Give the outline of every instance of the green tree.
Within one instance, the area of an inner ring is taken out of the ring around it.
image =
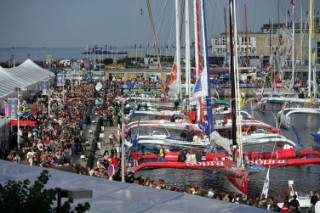
[[[57,206],[53,206],[53,201],[57,200],[56,196],[57,192],[56,189],[45,189],[44,186],[48,181],[50,176],[48,170],[43,170],[37,180],[35,181],[33,186],[30,186],[30,180],[18,181],[14,181],[10,180],[4,185],[0,184],[0,212],[11,213],[32,213],[50,213],[57,212]],[[84,205],[79,204],[72,210],[70,205],[73,201],[70,199],[61,206],[60,211],[62,213],[81,213],[85,212],[90,209],[90,205],[87,201]]]

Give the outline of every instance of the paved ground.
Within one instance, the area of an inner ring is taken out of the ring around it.
[[[74,154],[73,163],[75,164],[79,164],[84,167],[87,167],[88,157],[92,154],[88,151],[91,149],[92,143],[94,139],[94,135],[93,135],[96,130],[99,117],[93,114],[92,112],[92,120],[91,124],[87,125],[83,133],[88,140],[87,141],[87,142],[82,144],[84,148],[84,151],[78,154]],[[115,124],[114,126],[107,126],[103,128],[101,128],[98,146],[99,149],[95,151],[94,161],[94,165],[96,165],[97,159],[102,156],[105,151],[105,150],[109,150],[109,154],[113,146],[109,141],[109,135],[113,133],[117,136],[118,140],[114,145],[118,151],[118,157],[120,157],[119,154],[119,133],[120,133],[118,128]]]

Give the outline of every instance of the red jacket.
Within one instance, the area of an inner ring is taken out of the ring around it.
[[[114,156],[113,158],[112,156],[111,163],[116,167],[118,167],[119,166],[117,158]]]
[[[289,213],[289,209],[286,207],[282,207],[280,213]]]
[[[132,153],[132,157],[133,159],[138,161],[139,159],[139,155],[137,151],[135,151]]]

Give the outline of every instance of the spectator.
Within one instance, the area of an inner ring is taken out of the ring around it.
[[[137,167],[138,165],[139,158],[139,154],[135,149],[132,154],[133,162],[133,167]]]
[[[159,153],[158,158],[159,156],[159,161],[164,161],[165,153],[165,152],[162,146],[160,144],[159,149]]]

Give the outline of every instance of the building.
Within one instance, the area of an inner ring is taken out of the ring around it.
[[[275,63],[283,59],[284,66],[291,66],[291,58],[292,34],[286,24],[281,23],[279,24],[264,24],[261,28],[261,32],[249,33],[240,32],[237,34],[238,38],[238,53],[240,56],[240,66],[262,66],[274,59]],[[308,39],[309,37],[307,24],[296,23],[295,26],[294,47],[296,65],[307,65],[308,61],[308,53],[309,49]],[[229,34],[222,33],[217,35],[212,35],[212,48],[211,55],[214,57],[222,57],[229,56],[230,43]],[[316,29],[316,35],[317,49],[316,58],[317,63],[320,63],[320,19],[318,16],[315,23]],[[224,63],[228,63],[227,59]]]

